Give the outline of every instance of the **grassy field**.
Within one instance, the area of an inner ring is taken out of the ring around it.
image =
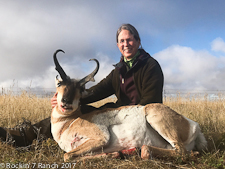
[[[133,168],[202,168],[225,168],[225,161],[224,153],[225,147],[224,143],[225,135],[225,101],[221,99],[214,101],[208,101],[205,96],[205,99],[196,96],[188,100],[180,97],[174,98],[166,98],[164,103],[176,111],[199,123],[208,142],[208,149],[196,157],[188,157],[184,158],[180,157],[172,158],[166,157],[162,159],[154,158],[147,160],[142,160],[138,154],[122,159],[102,159],[88,160],[75,163],[63,163],[63,156],[64,152],[60,149],[54,141],[50,139],[42,142],[41,144],[34,141],[30,151],[20,150],[17,149],[4,143],[0,143],[0,149],[1,153],[0,158],[0,168],[69,168],[117,168],[121,169],[126,168],[132,169]],[[0,127],[13,127],[22,122],[23,117],[32,122],[33,124],[45,118],[50,116],[51,112],[50,98],[39,98],[34,95],[30,95],[24,91],[20,96],[14,96],[9,94],[5,95],[0,95]],[[112,98],[93,104],[97,107],[109,101],[113,101]]]

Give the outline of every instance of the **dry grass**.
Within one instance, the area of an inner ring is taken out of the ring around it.
[[[204,133],[213,132],[225,133],[225,127],[224,123],[225,119],[225,100],[222,99],[222,95],[218,100],[214,101],[210,101],[206,99],[207,97],[202,98],[197,96],[195,96],[189,99],[183,99],[179,97],[174,99],[171,98],[166,100],[164,103],[178,112],[186,116],[187,117],[196,121],[200,124]]]
[[[21,95],[17,96],[11,94],[3,95],[0,96],[0,114],[1,118],[0,122],[0,126],[7,127],[12,127],[22,121],[22,117],[23,117],[29,120],[33,123],[37,122],[41,120],[50,116],[51,112],[50,98],[39,98],[34,95],[30,95],[25,90]]]
[[[167,98],[163,103],[167,105],[178,112],[199,123],[208,141],[208,150],[204,152],[198,157],[188,157],[184,159],[180,157],[174,158],[168,158],[160,159],[154,158],[150,160],[146,161],[141,160],[138,154],[121,160],[117,159],[100,159],[77,162],[75,166],[73,163],[63,163],[63,156],[64,152],[60,149],[54,141],[49,139],[40,144],[34,142],[30,151],[19,151],[14,148],[3,143],[0,143],[0,149],[1,153],[0,158],[0,169],[2,164],[7,164],[15,167],[19,165],[24,165],[23,168],[53,168],[54,163],[57,168],[63,167],[66,168],[140,168],[224,168],[225,165],[224,160],[224,152],[225,148],[224,144],[225,134],[225,102],[222,98],[215,101],[209,101],[196,96],[189,100],[178,97],[176,98]],[[18,96],[9,95],[0,95],[0,126],[7,127],[12,127],[21,122],[23,117],[29,120],[33,123],[35,123],[45,118],[50,116],[51,111],[50,98],[39,98],[34,95],[29,95],[25,92]],[[115,101],[114,97],[94,104],[94,106],[98,107],[109,101]]]

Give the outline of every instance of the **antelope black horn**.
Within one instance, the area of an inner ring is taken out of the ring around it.
[[[87,82],[92,81],[94,82],[94,80],[95,82],[94,77],[97,73],[99,69],[99,63],[97,59],[91,59],[88,61],[90,61],[94,60],[97,64],[97,65],[94,71],[90,74],[85,77],[78,82],[80,82],[80,86],[82,86],[86,84]]]
[[[53,56],[54,62],[56,67],[54,68],[57,70],[61,77],[63,81],[66,81],[67,79],[67,75],[66,74],[60,65],[58,61],[56,56],[58,52],[62,52],[65,53],[63,50],[60,49],[56,50],[56,51]]]

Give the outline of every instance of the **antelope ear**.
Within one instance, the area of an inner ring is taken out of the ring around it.
[[[62,79],[60,78],[58,78],[58,74],[55,78],[55,84],[56,88],[60,86],[60,84],[62,81]]]

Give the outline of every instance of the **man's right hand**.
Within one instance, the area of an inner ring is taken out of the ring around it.
[[[57,104],[57,94],[59,93],[55,93],[53,97],[51,99],[51,103],[53,109]]]

